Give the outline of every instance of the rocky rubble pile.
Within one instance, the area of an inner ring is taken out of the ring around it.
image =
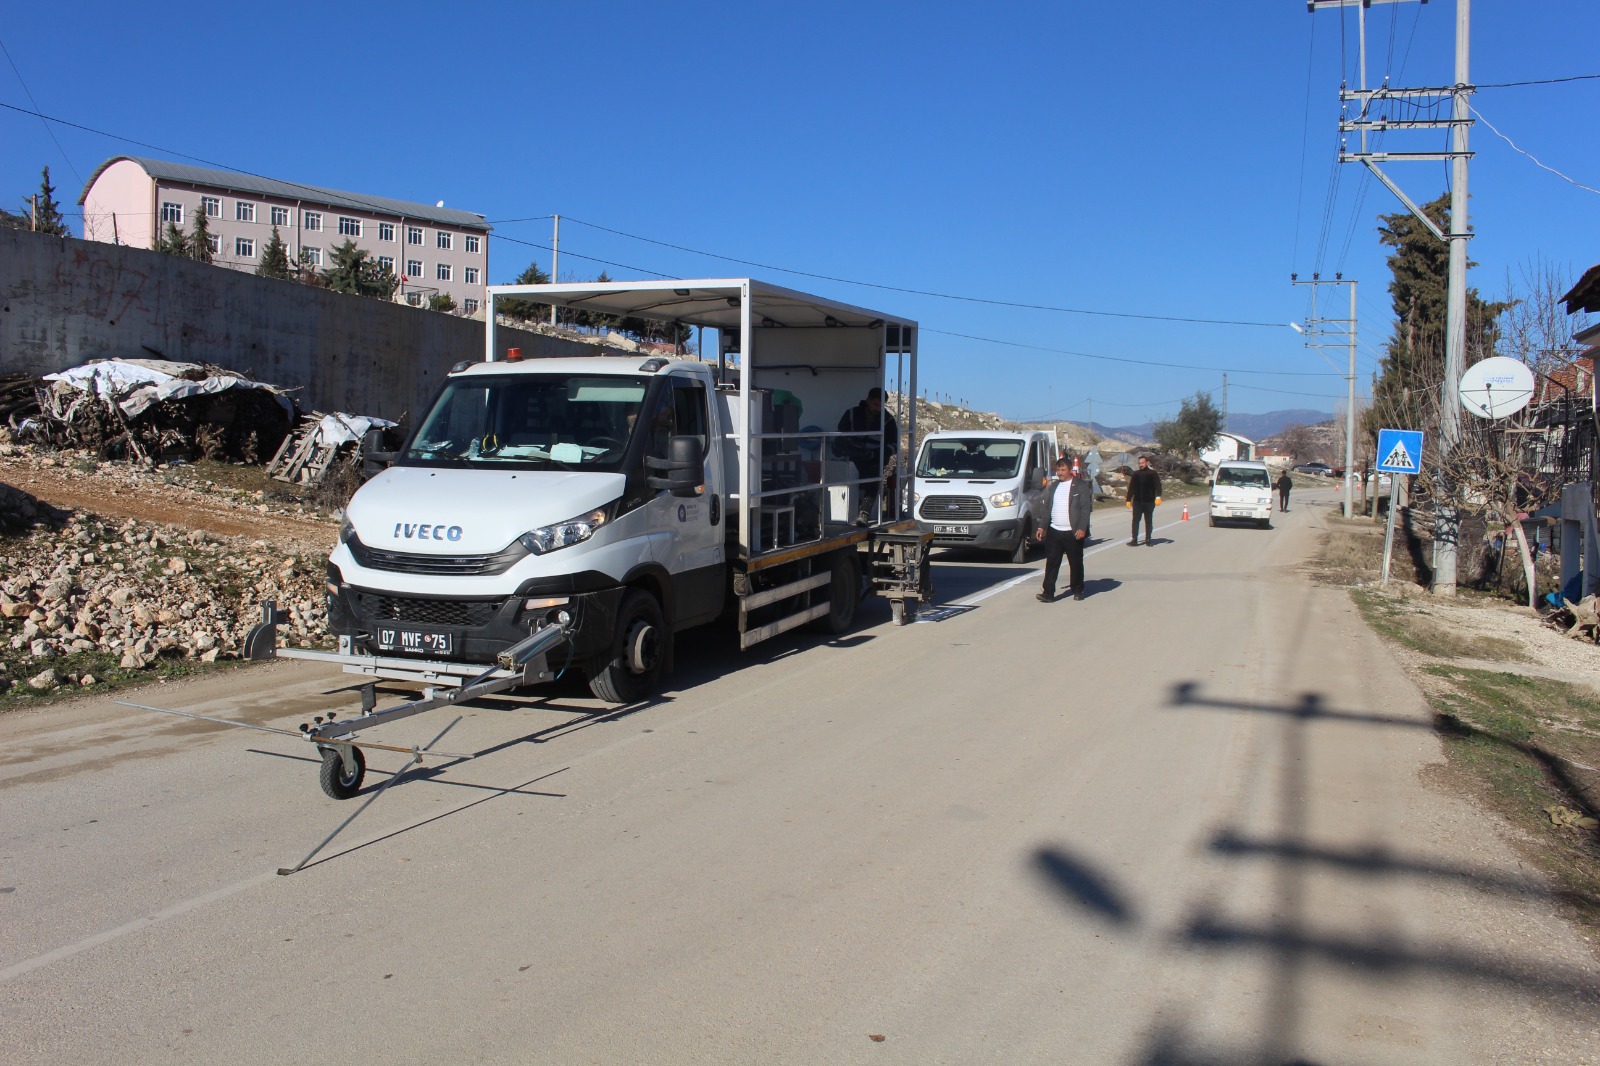
[[[0,542],[0,692],[18,683],[43,691],[63,684],[94,685],[97,679],[90,672],[75,672],[60,664],[61,657],[77,653],[102,653],[101,661],[124,670],[144,669],[163,657],[209,661],[238,657],[248,629],[260,619],[262,601],[274,600],[290,619],[279,631],[281,641],[312,647],[328,637],[324,591],[325,559],[305,554],[287,554],[263,541],[215,535],[202,530],[182,531],[132,520],[112,521],[75,513],[56,523],[42,522],[26,533]]]

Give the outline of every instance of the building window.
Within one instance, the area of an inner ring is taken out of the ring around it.
[[[479,269],[475,267],[466,267],[464,270],[464,282],[469,285],[476,285],[479,281]]]
[[[406,277],[421,278],[423,273],[423,266],[421,261],[417,260],[406,260]]]
[[[275,226],[287,226],[289,223],[289,213],[287,208],[273,205],[270,209],[271,224]]]
[[[160,218],[164,222],[176,223],[180,225],[183,223],[183,205],[175,202],[162,202]]]
[[[448,250],[452,248],[452,233],[441,231],[436,234],[437,248]]]
[[[322,263],[322,248],[308,246],[301,249],[301,259],[304,264],[311,266],[320,266]]]
[[[236,201],[236,220],[241,222],[252,223],[256,222],[256,204],[244,201]]]
[[[420,306],[422,301],[422,297],[420,293],[413,292],[405,294],[405,302],[412,306]]]
[[[210,253],[214,256],[221,254],[221,236],[208,234],[206,239]]]
[[[452,273],[451,265],[443,263],[436,264],[436,279],[442,281],[450,281]]]
[[[479,300],[468,298],[463,300],[463,310],[466,315],[472,315],[478,310]]]
[[[235,240],[235,255],[241,258],[255,258],[255,243],[254,239],[243,237],[237,237]]]
[[[202,196],[201,201],[202,207],[207,217],[216,218],[221,218],[221,199],[217,197],[206,196]]]
[[[362,235],[362,221],[356,218],[340,216],[339,221],[339,234],[358,238]]]
[[[379,256],[376,261],[381,269],[393,274],[395,262],[392,256]]]
[[[305,230],[310,231],[321,231],[323,228],[323,218],[321,212],[307,211],[302,211],[302,225]]]
[[[413,245],[423,245],[423,230],[419,227],[407,227],[407,243]]]
[[[393,242],[395,238],[395,227],[392,223],[381,222],[379,225],[378,240],[386,242]]]
[[[480,252],[480,238],[475,235],[467,235],[465,238],[465,252],[475,254]]]

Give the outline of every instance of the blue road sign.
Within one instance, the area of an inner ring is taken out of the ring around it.
[[[1379,458],[1376,468],[1381,472],[1411,474],[1419,474],[1423,443],[1423,433],[1419,431],[1392,429],[1381,429],[1378,434],[1376,454]]]

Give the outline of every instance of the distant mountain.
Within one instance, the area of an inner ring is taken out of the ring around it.
[[[1258,414],[1230,413],[1227,419],[1226,429],[1256,442],[1277,435],[1290,425],[1313,425],[1331,420],[1335,416],[1331,413],[1308,409],[1290,409]]]

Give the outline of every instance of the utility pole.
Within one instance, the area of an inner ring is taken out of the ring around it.
[[[1222,373],[1221,401],[1221,423],[1223,432],[1227,432],[1228,408],[1228,377],[1227,373]]]
[[[559,215],[553,215],[552,262],[552,268],[550,276],[551,283],[558,283],[559,233]],[[550,325],[554,328],[557,324],[557,306],[552,302],[551,309]]]
[[[1348,285],[1350,292],[1349,320],[1326,319],[1312,317],[1307,320],[1305,346],[1320,351],[1324,347],[1320,340],[1324,334],[1323,325],[1339,326],[1344,328],[1325,331],[1333,337],[1344,335],[1348,347],[1347,400],[1344,490],[1343,510],[1345,518],[1353,518],[1353,498],[1355,446],[1355,389],[1357,334],[1357,281],[1342,279],[1342,273],[1336,273],[1334,281],[1323,281],[1317,273],[1309,282],[1298,281],[1297,275],[1291,274],[1291,284],[1312,286],[1312,307],[1314,312],[1319,306],[1317,299],[1317,285]]]
[[[1448,245],[1445,367],[1441,393],[1437,480],[1439,489],[1434,518],[1434,594],[1442,596],[1456,595],[1459,521],[1448,471],[1449,458],[1459,441],[1459,379],[1464,368],[1468,221],[1468,133],[1471,123],[1467,99],[1475,90],[1469,82],[1470,0],[1456,0],[1454,83],[1449,87],[1412,89],[1366,88],[1365,8],[1374,3],[1411,2],[1407,0],[1307,0],[1309,10],[1356,7],[1360,42],[1360,89],[1341,89],[1341,102],[1359,104],[1355,119],[1341,119],[1340,133],[1359,133],[1359,151],[1351,152],[1341,143],[1339,162],[1360,162],[1396,196],[1430,233]],[[1391,161],[1449,161],[1451,165],[1450,233],[1446,234],[1377,165]],[[1450,151],[1394,152],[1370,150],[1368,133],[1450,129]],[[1382,109],[1403,100],[1401,113],[1429,114],[1448,98],[1451,104],[1449,119],[1393,118]]]
[[[31,210],[30,208],[30,230],[37,233],[38,197],[36,193],[30,197]]]

